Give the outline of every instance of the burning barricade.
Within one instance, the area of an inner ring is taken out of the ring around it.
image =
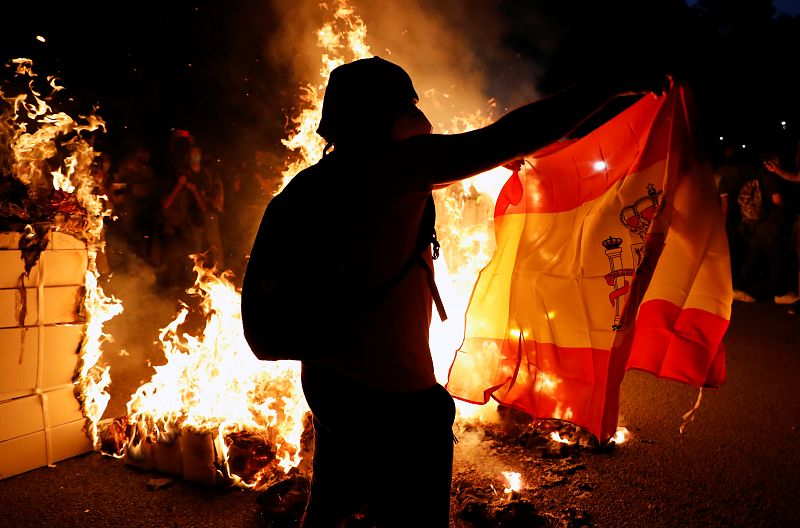
[[[96,437],[96,424],[107,404],[108,371],[98,365],[103,323],[121,311],[121,304],[105,296],[97,281],[97,257],[102,245],[103,216],[107,213],[105,197],[91,170],[95,155],[91,145],[91,134],[104,128],[103,120],[91,114],[77,120],[50,107],[61,89],[55,78],[48,78],[43,90],[29,60],[16,58],[9,66],[15,69],[13,81],[0,89],[0,226],[0,362],[4,374],[0,381],[0,479],[92,450]]]
[[[161,330],[160,341],[166,360],[165,365],[154,366],[155,374],[133,394],[128,404],[128,415],[109,424],[103,435],[103,452],[125,458],[127,464],[146,470],[156,470],[179,475],[188,480],[212,484],[219,482],[250,488],[261,488],[281,479],[294,468],[305,469],[310,460],[310,420],[299,382],[299,362],[262,362],[256,359],[245,341],[241,324],[240,295],[227,273],[218,274],[197,262],[194,268],[198,279],[189,292],[198,303],[203,327],[193,336],[183,328],[190,310],[186,305],[170,324]]]

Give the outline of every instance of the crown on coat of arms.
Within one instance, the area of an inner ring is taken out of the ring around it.
[[[653,219],[657,212],[659,204],[659,198],[663,191],[657,191],[653,184],[648,183],[647,190],[647,195],[638,199],[631,205],[624,207],[620,213],[620,219],[622,223],[627,229],[636,234],[643,240],[646,236],[649,230]]]
[[[610,236],[602,242],[603,247],[607,250],[617,249],[621,247],[624,239],[616,237]]]

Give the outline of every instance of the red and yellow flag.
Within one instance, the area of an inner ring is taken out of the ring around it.
[[[467,313],[465,339],[451,366],[447,388],[457,398],[481,404],[492,398],[536,417],[562,419],[584,427],[604,441],[614,434],[617,426],[620,388],[625,371],[632,368],[697,386],[719,386],[725,378],[725,358],[722,339],[729,322],[732,297],[728,246],[710,166],[696,155],[685,88],[675,87],[659,97],[647,95],[589,135],[571,142],[563,142],[535,154],[509,179],[497,200],[495,218],[497,248],[491,261],[479,276]]]

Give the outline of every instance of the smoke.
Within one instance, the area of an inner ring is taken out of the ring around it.
[[[152,375],[153,371],[147,367],[165,363],[161,347],[157,344],[159,329],[165,326],[175,315],[180,307],[176,299],[159,290],[156,284],[156,271],[152,265],[135,256],[134,250],[120,244],[115,250],[125,255],[125,265],[117,267],[101,285],[105,292],[121,300],[124,308],[123,312],[105,324],[104,330],[110,337],[110,341],[103,345],[103,363],[109,367],[112,381],[109,391],[111,397],[104,417],[114,417],[126,415],[126,404],[135,390]]]
[[[457,1],[410,0],[402,3],[391,3],[366,0],[354,0],[348,3],[367,25],[367,41],[373,54],[399,64],[409,72],[420,95],[420,105],[434,125],[435,131],[452,129],[452,118],[480,112],[484,117],[493,112],[494,119],[507,109],[538,97],[535,85],[540,73],[539,68],[507,47],[504,43],[508,28],[507,16],[495,4],[477,0]],[[295,86],[319,80],[320,58],[321,52],[316,43],[316,31],[326,17],[330,17],[338,4],[335,0],[322,6],[315,1],[272,0],[272,8],[281,19],[279,29],[267,46],[270,61],[285,62],[287,57]]]

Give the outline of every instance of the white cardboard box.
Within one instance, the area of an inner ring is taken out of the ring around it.
[[[93,450],[92,444],[84,429],[86,423],[81,413],[80,407],[72,392],[74,388],[70,386],[1,403],[0,405],[0,448],[0,479],[8,477]]]
[[[79,350],[85,326],[77,324],[53,325],[38,327],[0,328],[0,386],[0,402],[28,395],[38,387],[46,389],[72,383],[79,358]]]
[[[83,299],[85,274],[88,266],[88,255],[84,242],[62,233],[49,232],[47,247],[20,287],[20,276],[24,274],[24,263],[18,245],[20,237],[19,233],[0,233],[0,479],[65,459],[92,450],[91,441],[84,429],[86,423],[74,393],[73,380],[78,362],[80,345],[85,329],[80,311]]]

